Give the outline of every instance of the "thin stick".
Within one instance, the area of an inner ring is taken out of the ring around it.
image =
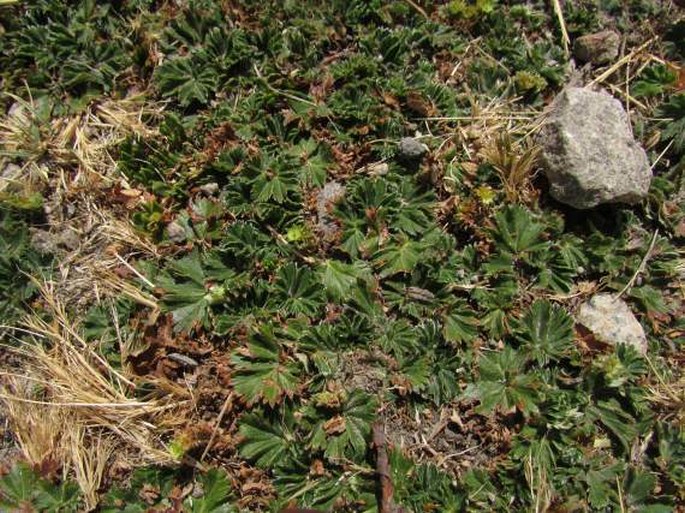
[[[145,277],[124,259],[117,253],[114,253],[115,257],[123,264],[149,287],[153,289],[155,288],[155,285]]]
[[[659,230],[656,228],[647,251],[644,256],[640,264],[635,272],[629,281],[623,289],[619,293],[615,298],[618,299],[631,288],[632,288],[636,281],[638,276],[643,273],[646,267],[647,262],[650,257],[653,250],[655,246]]]
[[[411,6],[424,17],[427,19],[429,18],[427,13],[426,12],[422,7],[412,0],[406,0],[407,3]]]
[[[157,411],[167,409],[172,406],[153,406],[146,403],[137,402],[125,403],[96,403],[74,402],[57,402],[33,400],[10,395],[2,393],[0,393],[0,398],[17,402],[47,406],[60,407],[77,408],[81,407],[88,408],[141,408],[148,409],[148,411]]]
[[[649,169],[653,171],[656,166],[658,163],[668,151],[671,147],[675,141],[675,139],[672,139],[669,143],[664,149],[657,157]]]
[[[562,35],[562,42],[566,56],[569,52],[570,38],[568,33],[563,15],[563,10],[561,4],[559,0],[552,0],[553,6],[558,22],[559,22]]]
[[[301,102],[317,108],[317,104],[305,98],[303,98],[282,90],[280,90],[272,86],[262,75],[255,63],[253,66],[255,73],[260,80],[262,80],[266,87],[273,92],[280,95],[292,100]]]
[[[385,443],[385,434],[383,426],[379,421],[373,425],[373,441],[377,454],[377,474],[379,481],[379,502],[378,509],[379,513],[394,513],[393,497],[394,493],[392,482],[389,470],[389,463]]]
[[[626,513],[623,497],[622,489],[619,477],[617,475],[615,479],[616,481],[619,503],[621,513]]]
[[[636,55],[640,53],[657,39],[657,37],[653,37],[638,47],[633,50],[615,63],[609,68],[585,86],[587,87],[601,83],[609,77],[617,70],[623,65],[633,59]]]
[[[468,448],[458,452],[445,455],[439,459],[438,466],[439,466],[445,463],[449,459],[467,454],[476,450],[480,448],[483,444],[479,444]]]
[[[394,502],[394,489],[390,473],[389,463],[386,446],[385,431],[382,423],[380,421],[373,424],[373,436],[372,441],[375,448],[377,456],[376,465],[376,473],[379,480],[378,501],[379,499],[378,509],[378,513],[405,513],[404,508],[397,506]]]
[[[216,437],[220,425],[230,404],[232,403],[233,396],[233,392],[230,392],[227,396],[223,404],[213,429],[212,433],[208,442],[201,456],[199,461],[202,462],[206,456],[210,449]]]
[[[630,101],[631,102],[645,111],[649,108],[643,103],[636,99],[632,96],[628,92],[621,89],[612,84],[607,84],[609,88],[623,96],[628,106]],[[630,108],[626,106],[626,110],[629,116],[630,114]]]
[[[509,121],[526,121],[535,117],[532,113],[530,116],[515,115],[493,115],[471,116],[436,117],[419,117],[414,119],[418,121],[468,121],[489,120],[500,121],[504,120]]]

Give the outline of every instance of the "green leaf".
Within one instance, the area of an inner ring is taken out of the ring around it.
[[[194,513],[228,513],[235,510],[228,503],[231,497],[231,485],[227,476],[222,470],[216,469],[210,469],[207,473],[201,476],[198,481],[202,486],[202,496],[195,499],[192,495],[184,501],[184,506]]]
[[[620,476],[623,472],[624,466],[621,462],[601,469],[588,471],[585,478],[588,485],[588,498],[591,505],[597,509],[606,508],[616,497],[615,491],[616,487],[616,478]]]
[[[81,491],[78,484],[74,482],[65,482],[58,485],[54,485],[46,481],[41,481],[39,485],[40,492],[36,498],[35,504],[41,512],[52,513],[62,513],[79,511],[81,495]]]
[[[678,154],[685,152],[685,93],[679,93],[671,96],[668,101],[664,104],[656,111],[655,116],[667,119],[662,122],[663,129],[661,133],[661,140],[666,143],[673,141],[672,150]]]
[[[384,352],[397,356],[413,353],[418,347],[420,343],[418,331],[414,328],[405,319],[395,321],[391,320],[387,320],[378,326],[376,332],[376,337],[380,346]]]
[[[310,440],[311,447],[318,449],[324,449],[325,458],[335,461],[343,459],[350,459],[358,462],[366,452],[367,444],[366,440],[370,433],[372,423],[375,417],[376,403],[374,397],[359,390],[354,390],[349,396],[342,406],[341,411],[329,420],[335,424],[336,428],[331,428],[328,422],[322,421],[314,428]]]
[[[557,360],[566,355],[572,350],[574,334],[573,329],[573,321],[569,314],[561,308],[553,305],[549,302],[544,300],[538,300],[533,303],[529,309],[515,325],[516,338],[521,341],[531,354],[541,365],[545,365],[551,361]]]
[[[506,346],[502,351],[486,354],[479,359],[480,379],[467,389],[467,395],[481,400],[480,411],[489,412],[499,407],[504,413],[516,409],[527,415],[538,411],[537,403],[540,399],[538,378],[533,374],[526,374],[525,370],[528,359],[523,353]]]
[[[203,105],[208,103],[216,88],[218,81],[217,73],[212,69],[207,67],[201,59],[190,57],[176,57],[166,61],[156,69],[155,76],[157,85],[164,98],[175,97],[181,106],[186,107],[195,102]]]
[[[628,470],[625,481],[627,485],[625,487],[627,502],[635,507],[645,503],[652,496],[656,483],[656,479],[654,475],[646,472],[641,472],[631,467]]]
[[[352,287],[356,285],[357,279],[361,278],[370,279],[370,272],[363,262],[356,261],[352,264],[348,264],[335,260],[327,260],[319,267],[319,272],[324,286],[331,297],[340,300],[349,297],[349,293]]]
[[[265,325],[250,336],[250,340],[247,346],[247,354],[242,353],[238,350],[233,354],[232,361],[235,366],[235,372],[232,382],[235,391],[250,404],[261,402],[275,407],[285,396],[292,397],[299,386],[299,379],[300,369],[298,365],[288,360],[281,352],[281,346],[276,333],[271,326]]]
[[[321,288],[313,272],[309,268],[297,266],[291,262],[280,269],[274,287],[274,295],[269,304],[273,308],[287,315],[295,315],[302,314],[313,317],[323,307],[324,299],[321,293]]]
[[[231,296],[238,295],[241,289],[245,284],[244,277],[226,266],[218,255],[212,252],[203,255],[196,250],[186,256],[170,263],[166,272],[160,274],[156,279],[163,293],[162,298],[162,305],[165,311],[171,312],[174,320],[176,330],[189,330],[198,325],[208,327],[212,307],[227,302]]]
[[[276,433],[250,426],[246,418],[241,424],[239,432],[247,440],[241,447],[240,453],[242,457],[255,461],[256,465],[266,468],[270,468],[280,463],[283,455],[287,449],[286,442]]]
[[[657,64],[645,68],[638,78],[630,87],[630,92],[633,97],[637,98],[655,96],[663,93],[672,85],[676,82],[677,76],[675,72],[667,66],[662,64]]]
[[[411,392],[417,392],[423,390],[429,383],[434,376],[432,367],[428,358],[408,358],[403,361],[399,371],[399,375],[404,382],[403,385]]]
[[[401,273],[411,272],[420,260],[424,248],[422,244],[405,238],[401,238],[391,242],[386,248],[381,250],[374,255],[374,263],[380,270],[380,277],[386,277]]]
[[[41,478],[25,464],[21,463],[15,465],[11,472],[0,479],[0,507],[5,508],[9,511],[35,511],[50,513],[66,513],[79,511],[81,504],[81,498],[79,486],[73,482],[67,481],[60,484],[54,484],[47,480]]]
[[[479,323],[477,318],[466,307],[466,305],[463,305],[461,312],[452,311],[444,316],[443,333],[445,339],[449,342],[457,344],[466,343],[472,340],[477,336]]]
[[[620,403],[614,399],[604,401],[599,401],[594,405],[589,407],[587,411],[590,418],[603,424],[616,438],[621,444],[625,452],[628,453],[633,441],[638,434],[638,429],[636,425],[635,420],[631,415],[622,409]]]
[[[541,237],[544,231],[544,226],[534,221],[531,212],[519,205],[509,205],[498,211],[495,217],[496,228],[492,231],[498,245],[502,245],[504,250],[520,257],[525,253],[529,253],[546,249],[550,245],[545,241]]]
[[[35,483],[36,477],[34,472],[25,464],[16,464],[10,473],[0,479],[0,490],[2,493],[0,503],[3,507],[19,509],[22,504],[31,502],[35,492]]]
[[[399,192],[403,196],[398,207],[396,220],[393,222],[393,226],[402,231],[410,235],[424,234],[429,231],[434,217],[432,213],[433,203],[434,197],[432,192],[421,193],[415,185],[408,181],[403,181]]]

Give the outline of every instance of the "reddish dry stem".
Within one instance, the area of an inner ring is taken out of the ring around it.
[[[404,513],[403,508],[396,506],[394,502],[394,490],[390,473],[389,462],[387,453],[384,427],[379,421],[373,425],[373,444],[377,452],[376,469],[379,481],[379,513]]]

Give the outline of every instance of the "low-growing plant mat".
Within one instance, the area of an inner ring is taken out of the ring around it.
[[[0,509],[10,511],[194,512],[275,511],[290,507],[346,512],[573,511],[683,511],[685,503],[684,277],[685,47],[683,10],[666,0],[564,2],[371,0],[282,2],[218,1],[39,2],[0,2],[0,61],[4,114],[0,120],[0,416],[3,428],[0,470]],[[622,102],[655,173],[648,196],[638,206],[609,205],[580,212],[554,201],[541,168],[537,136],[552,98],[567,85],[605,89]],[[573,321],[579,305],[602,291],[624,299],[648,336],[648,353],[601,344]],[[574,62],[573,41],[604,29],[616,30],[621,39],[619,55],[606,65]]]

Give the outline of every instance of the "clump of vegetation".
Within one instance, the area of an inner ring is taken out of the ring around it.
[[[671,511],[685,504],[682,265],[684,152],[681,32],[665,2],[567,2],[559,13],[551,2],[359,0],[273,3],[200,1],[175,3],[44,1],[0,4],[0,64],[6,113],[0,121],[0,333],[0,410],[24,461],[0,466],[0,506],[23,511],[274,511],[294,505],[333,511],[375,512],[379,485],[391,478],[394,502],[411,511]],[[640,205],[603,207],[580,214],[550,201],[539,168],[535,138],[545,106],[571,77],[564,33],[576,37],[611,25],[625,27],[628,52],[651,40],[629,59],[573,77],[599,83],[629,104],[636,135],[648,150],[655,175],[648,199]],[[573,312],[598,290],[623,295],[645,328],[650,351],[601,347],[575,326]],[[414,137],[429,150],[422,159],[400,158],[397,145],[402,137]],[[379,481],[379,447],[372,447],[374,425],[384,425],[389,449]]]

